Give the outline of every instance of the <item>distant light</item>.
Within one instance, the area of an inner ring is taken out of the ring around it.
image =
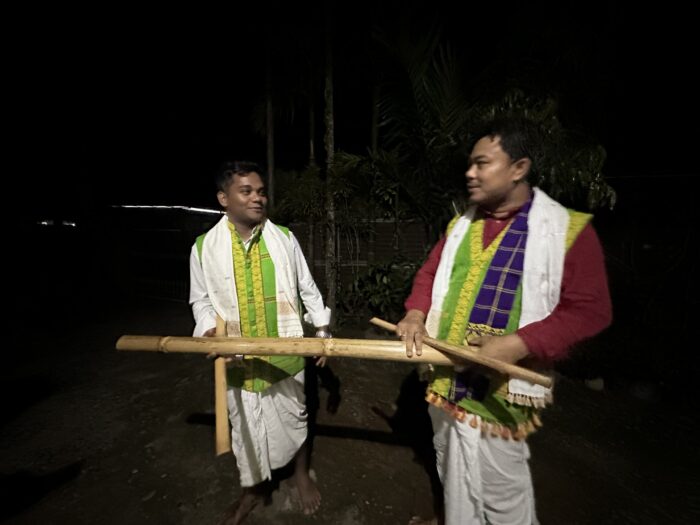
[[[54,225],[54,221],[52,220],[41,220],[37,222],[38,225],[43,226],[52,226]]]
[[[224,213],[222,210],[216,210],[205,208],[189,207],[187,206],[175,205],[114,205],[112,207],[118,208],[141,209],[180,209],[191,212],[200,213],[215,214],[220,215]]]

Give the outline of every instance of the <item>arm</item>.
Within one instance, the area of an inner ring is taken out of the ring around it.
[[[209,298],[203,273],[196,246],[195,244],[192,248],[190,258],[190,291],[189,304],[191,305],[196,325],[193,334],[194,337],[207,336],[213,336],[216,328],[216,313]]]
[[[296,238],[290,230],[290,238],[293,244],[299,293],[307,312],[304,316],[304,320],[317,328],[316,337],[330,338],[332,335],[329,329],[331,315],[331,310],[323,304],[323,299],[310,271],[302,250]],[[316,366],[324,367],[327,361],[326,357],[320,357],[315,360]]]
[[[299,294],[307,312],[304,316],[304,320],[312,324],[317,328],[327,328],[330,323],[331,312],[329,308],[324,305],[322,296],[314,281],[301,248],[295,236],[290,231],[290,239],[293,243],[294,255],[295,260]]]
[[[435,276],[446,240],[442,238],[432,249],[426,261],[416,274],[411,293],[404,303],[407,312],[405,316],[397,325],[396,333],[405,341],[407,357],[411,357],[414,347],[417,356],[422,355],[423,336],[426,335],[425,320],[430,309],[432,298],[432,289]]]
[[[440,260],[445,243],[445,237],[438,241],[429,254],[428,258],[421,268],[417,272],[413,284],[411,293],[404,303],[406,311],[415,310],[420,310],[426,317],[429,312],[432,300],[432,289],[435,276]]]
[[[610,325],[612,318],[612,309],[605,268],[603,251],[598,236],[590,223],[583,230],[567,253],[565,260],[559,304],[549,316],[542,320],[520,328],[517,332],[531,354],[540,359],[552,361],[565,358],[571,346],[598,333]]]
[[[531,355],[543,361],[554,361],[564,358],[572,345],[598,333],[610,324],[612,317],[612,310],[605,269],[603,252],[598,238],[593,228],[589,223],[584,229],[566,254],[559,303],[551,314],[542,320],[520,328],[516,333],[497,337],[486,336],[470,339],[468,344],[480,347],[481,354],[512,363]]]

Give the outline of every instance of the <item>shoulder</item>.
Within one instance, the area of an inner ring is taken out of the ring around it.
[[[292,234],[288,227],[279,225],[277,225],[277,227],[286,237],[290,238],[292,235]]]
[[[271,220],[267,219],[266,223],[264,227],[267,228],[281,232],[284,236],[292,239],[293,235],[289,228],[272,222]]]
[[[451,232],[459,220],[462,216],[463,215],[455,215],[450,221],[447,226],[446,230],[446,234],[452,233]]]
[[[567,208],[567,211],[569,215],[569,221],[566,236],[566,249],[570,248],[587,225],[592,221],[593,215],[591,214],[582,212]]]
[[[206,236],[206,232],[197,237],[195,240],[194,246],[196,249],[197,254],[201,263],[201,260],[203,245]]]

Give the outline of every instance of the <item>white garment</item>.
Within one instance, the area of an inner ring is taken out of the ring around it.
[[[193,336],[197,337],[216,325],[216,312],[227,322],[228,334],[240,336],[240,328],[232,258],[231,233],[227,225],[228,219],[225,215],[206,235],[202,248],[202,259],[201,264],[196,244],[192,246],[190,258],[190,302],[196,323]],[[262,234],[275,267],[276,287],[278,302],[290,305],[286,312],[278,312],[278,333],[282,336],[299,336],[303,334],[296,309],[297,291],[307,311],[304,319],[317,327],[330,324],[330,310],[324,306],[321,295],[312,277],[300,246],[292,232],[287,237],[272,221],[266,220]]]
[[[232,448],[238,465],[242,487],[250,487],[270,478],[271,470],[282,467],[291,461],[307,437],[307,416],[303,389],[304,375],[303,370],[296,375],[275,383],[265,390],[257,393],[231,387],[226,390],[232,436]],[[217,313],[225,320],[229,336],[241,336],[234,272],[231,233],[227,223],[229,219],[225,216],[206,234],[202,247],[201,263],[196,243],[192,247],[190,259],[190,299],[196,324],[193,336],[202,336],[207,330],[216,326]],[[288,237],[268,219],[263,226],[262,234],[275,269],[275,279],[278,307],[278,334],[283,337],[303,336],[296,297],[300,296],[308,312],[303,318],[317,327],[330,324],[330,309],[325,307],[320,293],[312,277],[298,242],[290,230]]]
[[[251,487],[271,478],[271,471],[283,467],[289,463],[306,440],[307,434],[307,415],[303,388],[304,380],[304,370],[296,375],[275,383],[262,392],[250,392],[237,388],[229,388],[227,392],[232,439],[232,449],[236,459],[242,487]]]
[[[552,199],[538,188],[534,188],[534,195],[528,217],[528,234],[525,251],[522,285],[522,301],[519,328],[543,319],[553,312],[559,301],[566,249],[565,243],[569,222],[569,214],[566,208]],[[472,206],[456,222],[446,240],[433,283],[431,308],[426,321],[426,328],[430,336],[437,337],[443,304],[447,293],[457,251],[468,231],[476,211],[476,206]],[[518,396],[544,401],[551,398],[551,389],[519,379],[511,378],[508,384],[509,395]]]
[[[530,456],[528,445],[523,441],[507,440],[482,433],[478,424],[476,428],[449,415],[442,409],[429,404],[429,411],[433,426],[437,468],[444,490],[445,525],[452,525],[529,525],[538,523],[535,511],[534,494],[528,462]]]

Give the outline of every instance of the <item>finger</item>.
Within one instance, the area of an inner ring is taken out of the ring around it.
[[[409,358],[413,356],[414,341],[413,334],[404,334],[401,339],[405,341],[406,354]]]
[[[412,357],[412,345],[409,344],[408,339],[406,334],[407,330],[405,323],[401,322],[396,326],[395,332],[401,339],[401,340],[405,342],[406,346],[406,352],[408,357]]]
[[[419,332],[417,332],[414,337],[415,343],[415,347],[416,355],[418,356],[422,356],[423,334]]]
[[[206,357],[207,359],[212,360],[216,359],[218,356],[219,355],[214,352],[207,354]]]
[[[409,328],[405,322],[401,322],[396,326],[395,331],[396,335],[400,337],[408,332]]]

